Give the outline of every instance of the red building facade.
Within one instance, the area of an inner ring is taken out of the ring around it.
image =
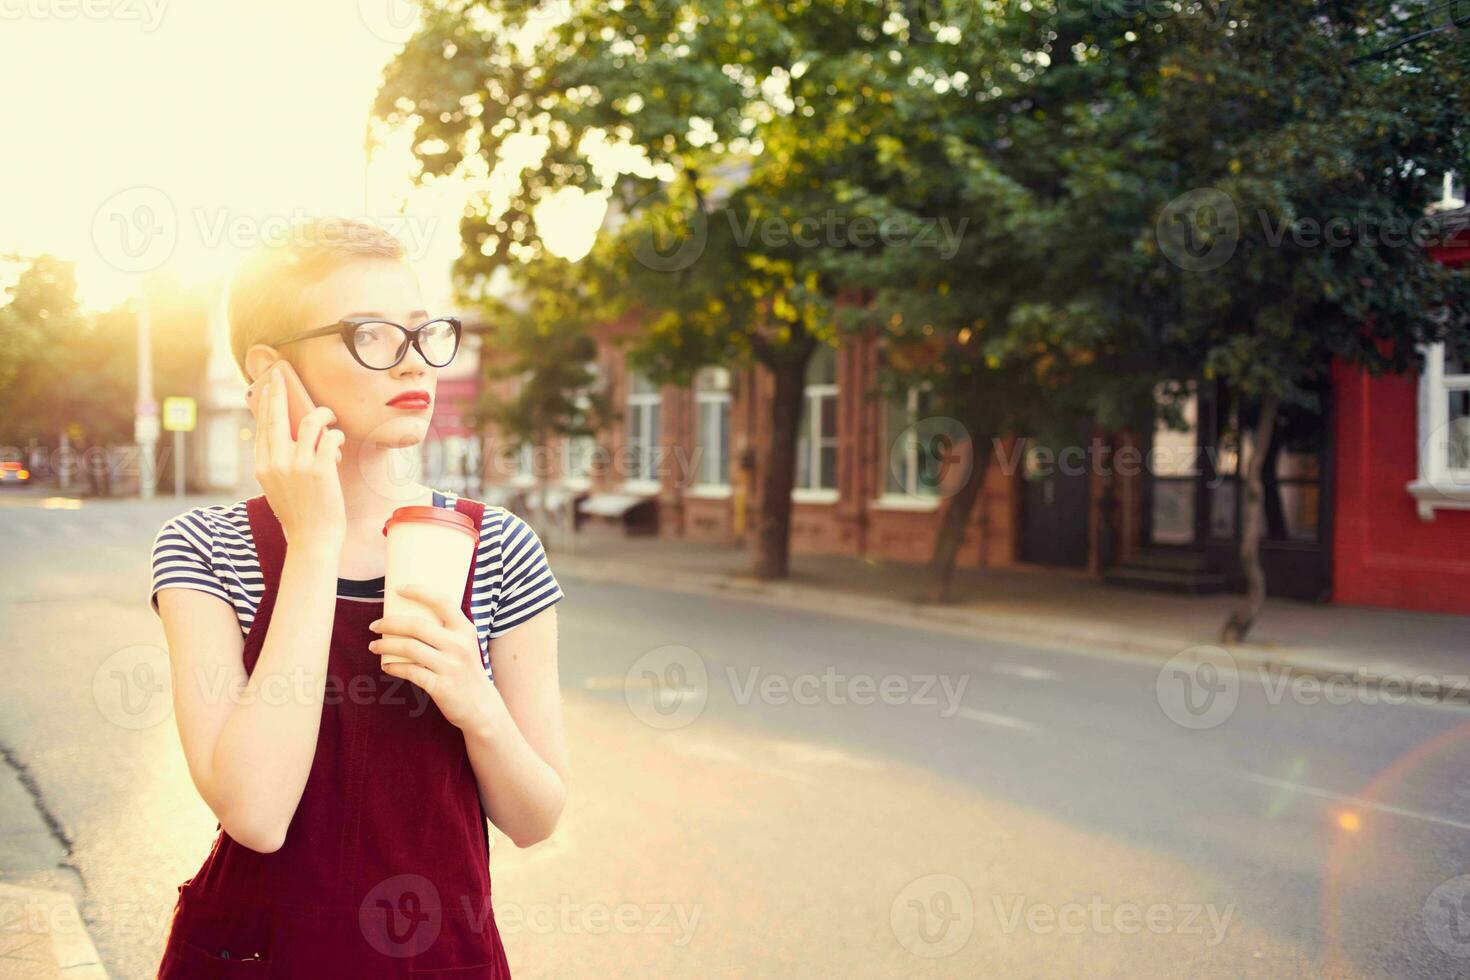
[[[1332,430],[1337,459],[1335,487],[1334,601],[1424,611],[1470,614],[1470,464],[1465,457],[1470,441],[1470,368],[1437,348],[1426,351],[1426,368],[1422,374],[1376,378],[1340,364],[1334,374],[1336,406]],[[1447,244],[1431,250],[1438,260],[1470,273],[1470,231],[1462,231]]]
[[[1274,500],[1261,553],[1271,594],[1290,598],[1451,613],[1470,613],[1470,368],[1430,350],[1425,376],[1373,378],[1340,364],[1323,394],[1327,418],[1293,422],[1271,462]],[[1073,468],[1038,469],[1013,439],[975,449],[992,459],[957,560],[960,567],[1067,566],[1122,584],[1196,593],[1239,587],[1240,463],[1251,426],[1247,411],[1221,387],[1203,385],[1191,396],[1188,432],[1116,433],[1092,427],[1050,458],[1073,454]],[[644,533],[751,548],[771,441],[770,403],[775,381],[764,369],[705,369],[690,386],[652,386],[630,369],[623,350],[641,324],[631,317],[596,328],[598,375],[620,419],[598,436],[488,457],[483,472],[487,499],[514,505],[523,495],[551,491],[615,533]],[[792,551],[918,563],[929,560],[948,499],[920,479],[900,437],[908,426],[930,415],[923,391],[883,399],[877,385],[883,351],[879,337],[851,337],[814,355],[806,378],[791,529]],[[1469,230],[1435,254],[1440,261],[1470,267]],[[514,382],[506,381],[500,395],[514,395]],[[485,445],[504,445],[492,430]]]

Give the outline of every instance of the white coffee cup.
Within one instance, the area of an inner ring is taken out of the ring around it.
[[[461,606],[470,568],[478,545],[478,530],[469,516],[452,509],[430,506],[407,506],[396,509],[385,525],[383,532],[387,538],[384,602],[384,616],[419,616],[438,622],[438,616],[425,604],[397,593],[397,587],[413,584],[451,597],[456,607]],[[382,663],[411,662],[409,658],[384,653],[380,658]]]

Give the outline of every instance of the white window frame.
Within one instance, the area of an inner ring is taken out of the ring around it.
[[[596,450],[596,438],[589,435],[564,437],[562,444],[562,474],[561,485],[568,490],[585,490],[591,487],[590,469],[579,472],[573,472],[573,460],[580,457],[583,464],[590,467],[591,459]]]
[[[535,485],[536,481],[534,470],[534,445],[529,442],[524,442],[519,445],[514,458],[515,471],[510,481],[511,485],[517,487],[531,487]]]
[[[575,491],[591,489],[591,471],[573,472],[572,461],[580,456],[583,463],[589,467],[597,446],[596,437],[591,435],[565,436],[562,441],[561,484],[564,488]],[[573,403],[584,415],[590,406],[590,397],[586,390],[577,393]],[[600,364],[592,360],[586,366],[593,379],[592,385],[599,385],[602,377]]]
[[[809,479],[820,479],[820,465],[822,445],[821,424],[821,404],[823,399],[830,398],[837,404],[839,384],[835,380],[830,383],[804,384],[803,395],[808,430],[806,434],[807,474]],[[826,504],[835,503],[839,496],[839,488],[797,484],[792,491],[792,499],[797,502]],[[838,448],[838,434],[834,429],[829,438],[834,448]],[[835,372],[837,353],[835,349],[832,353]],[[801,448],[801,433],[798,431],[798,452]],[[834,410],[834,426],[838,424]],[[838,474],[834,472],[834,479],[838,479]]]
[[[1436,509],[1470,509],[1470,468],[1450,468],[1446,454],[1446,442],[1438,436],[1448,424],[1449,396],[1451,392],[1470,391],[1470,374],[1445,375],[1445,344],[1439,343],[1419,347],[1424,357],[1424,367],[1419,380],[1418,419],[1418,477],[1405,488],[1416,500],[1421,520],[1432,521]]]
[[[725,420],[724,430],[728,432],[732,398],[729,371],[721,366],[701,369],[695,380],[695,449],[699,454],[695,479],[690,488],[690,496],[719,498],[731,496],[731,485],[728,477],[722,482],[709,482],[702,479],[705,461],[711,452],[726,460],[726,470],[728,474],[728,459],[730,448],[727,440],[721,439],[721,415]],[[706,408],[710,408],[708,431],[701,431]]]
[[[630,368],[627,375],[627,415],[624,427],[638,426],[639,432],[638,442],[642,449],[635,463],[636,472],[624,480],[623,487],[626,491],[636,493],[657,493],[661,488],[661,482],[658,476],[659,465],[658,426],[652,423],[655,413],[661,418],[661,390],[647,382],[655,390],[646,392],[637,391],[635,381],[643,377]]]
[[[882,460],[884,467],[882,483],[883,490],[873,503],[883,509],[927,511],[938,509],[940,502],[938,488],[928,492],[921,492],[917,489],[918,477],[918,442],[910,439],[905,449],[905,490],[898,492],[887,489],[892,449]],[[905,404],[906,430],[916,424],[919,419],[919,401],[923,392],[932,392],[932,384],[924,382],[917,385],[910,385],[905,391]],[[898,434],[885,431],[885,442],[890,446]],[[889,415],[885,411],[884,418],[886,428]]]

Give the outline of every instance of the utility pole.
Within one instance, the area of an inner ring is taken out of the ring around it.
[[[151,331],[147,290],[145,285],[141,290],[137,340],[138,355],[137,372],[137,397],[135,407],[135,440],[138,445],[138,453],[140,485],[140,499],[153,499],[156,483],[155,452],[160,430],[159,407],[153,396],[153,385],[151,363]]]

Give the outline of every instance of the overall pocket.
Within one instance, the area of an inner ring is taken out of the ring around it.
[[[226,949],[208,950],[181,938],[175,945],[173,958],[178,967],[177,971],[161,970],[159,980],[203,978],[265,978],[271,975],[271,961],[257,953],[246,951],[238,952]],[[165,968],[169,965],[166,959]]]
[[[271,971],[269,910],[255,904],[223,901],[202,893],[190,882],[180,887],[180,895],[157,980],[192,980],[214,977],[268,977]]]

